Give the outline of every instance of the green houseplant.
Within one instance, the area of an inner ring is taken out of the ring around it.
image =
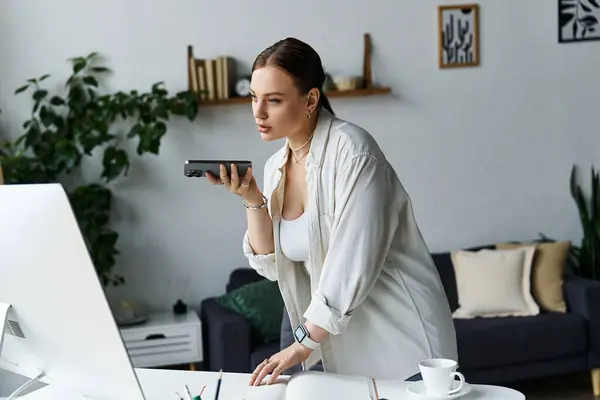
[[[106,66],[98,65],[99,53],[91,53],[86,56],[69,59],[72,71],[64,86],[64,94],[52,94],[42,86],[50,74],[30,79],[14,93],[30,93],[33,104],[31,117],[23,123],[24,133],[15,140],[0,144],[0,164],[3,168],[5,183],[44,183],[57,182],[80,168],[86,157],[101,151],[102,168],[97,181],[83,183],[68,191],[69,197],[98,274],[104,286],[124,284],[123,276],[113,272],[119,234],[108,226],[113,199],[110,182],[127,175],[130,165],[130,156],[122,144],[127,140],[137,140],[136,154],[140,156],[146,153],[158,155],[161,141],[167,131],[167,123],[173,115],[185,117],[192,121],[197,115],[197,95],[186,91],[170,95],[161,82],[155,83],[149,92],[143,93],[133,90],[128,92],[102,93],[100,81],[110,71]]]
[[[589,197],[585,197],[583,187],[578,183],[577,174],[577,167],[573,166],[570,177],[570,193],[576,204],[583,234],[580,246],[571,246],[569,261],[573,270],[582,276],[600,281],[600,175],[593,166],[591,169],[590,188],[590,193]]]

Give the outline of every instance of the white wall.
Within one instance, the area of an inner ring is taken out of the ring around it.
[[[450,1],[416,0],[370,2],[355,0],[345,2],[285,1],[127,0],[82,1],[68,0],[0,1],[0,102],[2,127],[16,135],[32,104],[24,97],[15,97],[12,91],[28,78],[51,72],[57,85],[68,75],[66,58],[94,51],[103,53],[116,73],[110,83],[113,89],[145,89],[162,79],[173,92],[186,88],[186,44],[193,44],[198,58],[227,53],[239,59],[248,68],[258,51],[285,36],[296,36],[314,45],[330,73],[361,73],[363,32],[371,32],[374,48],[373,68],[376,80],[393,88],[392,96],[332,100],[336,113],[366,127],[379,141],[412,196],[417,217],[430,248],[435,251],[502,240],[535,238],[540,231],[558,238],[580,238],[576,209],[568,193],[568,175],[573,162],[587,168],[599,156],[598,105],[600,42],[564,45],[557,44],[556,1],[510,0],[484,2],[481,9],[482,65],[475,69],[439,70],[437,66],[436,6]],[[251,158],[260,174],[265,160],[281,143],[263,144],[255,131],[249,105],[203,108],[196,123],[174,122],[157,158],[148,156],[136,161],[129,177],[116,186],[117,228],[121,234],[119,266],[128,280],[127,294],[154,308],[168,308],[179,296],[196,306],[202,298],[221,293],[232,268],[248,265],[241,251],[241,238],[245,228],[244,211],[239,200],[202,180],[187,180],[182,175],[183,161],[188,158]]]

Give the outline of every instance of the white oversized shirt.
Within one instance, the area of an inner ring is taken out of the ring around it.
[[[368,132],[321,109],[306,163],[306,178],[308,201],[305,211],[309,220],[310,255],[306,267],[286,258],[280,249],[279,230],[285,185],[285,166],[288,155],[288,144],[270,157],[265,165],[263,191],[269,202],[269,212],[272,218],[275,250],[270,254],[255,254],[249,242],[247,231],[243,240],[243,249],[251,267],[268,279],[277,281],[293,328],[307,320],[331,333],[302,365],[307,370],[321,359],[325,372],[364,376],[380,379],[405,379],[419,372],[418,362],[424,358],[441,357],[457,360],[456,338],[451,312],[439,275],[413,215],[410,198],[376,142]]]

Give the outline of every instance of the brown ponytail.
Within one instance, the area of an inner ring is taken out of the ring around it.
[[[320,96],[319,105],[327,110],[333,115],[335,115],[335,113],[333,111],[328,98],[325,93],[321,90],[320,91]]]

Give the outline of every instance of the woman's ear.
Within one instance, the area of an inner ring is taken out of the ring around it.
[[[313,88],[308,92],[307,101],[307,113],[312,114],[315,110],[319,102],[320,94],[319,90],[317,88]]]

